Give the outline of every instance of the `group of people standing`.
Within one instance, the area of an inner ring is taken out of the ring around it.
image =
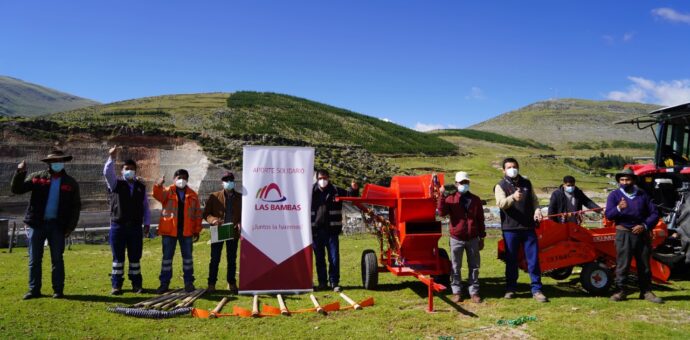
[[[519,162],[513,158],[505,158],[502,163],[503,177],[494,188],[496,203],[500,211],[501,227],[505,250],[505,299],[512,299],[516,297],[518,273],[518,254],[522,249],[531,283],[531,293],[536,302],[549,302],[543,291],[542,274],[539,263],[539,247],[536,229],[543,218],[539,200],[529,180],[519,174]],[[635,185],[636,177],[632,170],[626,169],[614,176],[620,187],[609,194],[604,216],[609,220],[615,222],[616,232],[615,244],[617,253],[615,292],[611,297],[611,301],[621,301],[627,298],[626,283],[631,261],[635,257],[638,272],[640,298],[655,303],[664,302],[651,291],[651,273],[649,263],[651,255],[651,231],[659,220],[658,210],[647,194]],[[472,302],[481,303],[482,299],[479,293],[480,252],[484,246],[485,231],[483,202],[470,191],[470,180],[467,172],[458,172],[455,177],[456,192],[449,194],[442,186],[437,208],[440,215],[449,217],[450,244],[452,302],[463,302],[461,274],[463,256],[466,255],[468,268],[467,291]],[[576,213],[584,207],[595,210],[602,209],[576,186],[574,177],[565,175],[562,185],[552,193],[548,212],[550,217],[558,222],[580,222]]]
[[[226,249],[227,271],[227,290],[237,294],[236,263],[241,224],[242,196],[236,189],[234,173],[226,172],[221,177],[221,190],[211,193],[202,208],[198,194],[188,186],[189,172],[183,168],[174,172],[173,183],[165,187],[165,176],[154,183],[153,196],[162,206],[157,232],[162,241],[162,257],[157,294],[167,292],[170,288],[174,256],[178,243],[181,251],[184,288],[187,292],[195,290],[193,247],[202,230],[202,219],[215,226],[231,222],[234,226],[233,237],[227,241],[212,243],[207,291],[215,291],[218,278],[218,271],[224,244]],[[27,175],[26,162],[21,161],[12,180],[11,191],[15,194],[32,193],[23,222],[28,226],[29,248],[29,291],[24,295],[24,299],[41,297],[44,241],[48,241],[51,253],[53,298],[63,298],[65,277],[63,256],[65,240],[77,226],[81,209],[81,200],[78,182],[65,171],[65,164],[74,158],[57,149],[42,160],[49,169]],[[137,162],[129,158],[123,162],[118,176],[115,164],[119,147],[111,147],[103,172],[110,211],[109,242],[112,254],[111,295],[122,295],[126,262],[128,262],[128,275],[135,293],[144,292],[141,265],[144,237],[150,233],[151,221],[147,188],[137,175]],[[332,289],[339,292],[339,235],[342,231],[342,204],[336,201],[337,196],[358,195],[358,188],[355,182],[346,192],[329,183],[329,173],[325,170],[318,170],[318,181],[314,185],[311,211],[318,284],[314,289],[327,289],[329,282]],[[326,268],[326,253],[330,264]]]
[[[198,194],[188,186],[189,174],[184,168],[174,172],[173,184],[165,186],[165,177],[157,180],[153,188],[153,196],[162,206],[158,232],[162,239],[162,257],[157,294],[170,290],[174,255],[178,243],[181,251],[184,286],[185,291],[194,291],[193,243],[197,241],[202,230],[202,219],[215,226],[231,222],[235,229],[232,239],[211,244],[211,257],[209,265],[208,290],[215,291],[223,244],[226,248],[228,291],[237,293],[236,262],[241,223],[242,197],[235,187],[234,173],[226,172],[220,177],[222,189],[209,195],[202,210]],[[65,278],[63,256],[65,239],[76,227],[82,209],[78,182],[66,173],[64,164],[73,157],[55,149],[43,160],[49,169],[27,175],[25,161],[19,164],[11,184],[13,194],[32,193],[24,220],[29,229],[29,290],[23,299],[41,297],[42,280],[41,271],[44,243],[48,241],[51,253],[53,298],[63,298]],[[150,230],[150,211],[146,186],[137,175],[137,162],[125,159],[118,176],[115,169],[118,147],[112,147],[103,170],[110,208],[110,226],[109,241],[112,252],[111,295],[123,294],[124,270],[126,260],[133,292],[143,293],[141,266],[143,238]],[[503,177],[494,188],[496,203],[500,210],[501,226],[505,249],[505,299],[516,298],[518,271],[518,252],[523,249],[533,298],[541,303],[549,301],[542,289],[538,239],[535,231],[543,217],[538,198],[529,180],[519,174],[519,164],[515,158],[506,158],[502,163]],[[635,185],[636,177],[631,170],[627,169],[615,176],[620,188],[610,193],[605,210],[606,218],[615,222],[617,258],[614,301],[624,300],[627,295],[625,283],[632,259],[636,259],[641,298],[656,303],[664,302],[651,292],[651,274],[649,263],[651,252],[650,232],[658,222],[658,211],[647,194]],[[484,248],[485,228],[483,202],[470,191],[470,178],[466,172],[458,172],[455,177],[456,192],[449,193],[442,186],[437,206],[440,216],[449,216],[450,246],[452,265],[451,279],[452,299],[455,303],[463,301],[461,277],[462,258],[466,255],[469,269],[468,290],[471,302],[482,303],[479,288],[480,251]],[[342,204],[336,200],[337,196],[359,196],[358,182],[354,181],[346,191],[331,184],[328,171],[318,170],[312,190],[311,221],[318,284],[314,288],[318,290],[331,289],[340,291],[339,235],[342,231]],[[593,209],[600,208],[576,186],[574,177],[566,176],[561,186],[552,195],[548,212],[560,222],[579,222],[569,213],[581,210],[583,206]]]

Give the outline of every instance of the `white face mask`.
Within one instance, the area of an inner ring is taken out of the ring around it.
[[[513,178],[517,177],[517,176],[519,172],[517,168],[508,168],[510,169],[506,169],[505,172],[508,177]]]
[[[122,173],[124,179],[129,180],[130,180],[134,179],[136,175],[136,171],[134,170],[124,170]]]
[[[469,191],[470,185],[471,184],[457,184],[458,191],[463,194]]]
[[[181,179],[177,179],[175,183],[175,186],[176,184],[177,188],[182,189],[186,187],[187,185],[187,180]]]
[[[328,184],[330,182],[326,179],[320,179],[319,178],[318,183],[321,188],[325,188]]]

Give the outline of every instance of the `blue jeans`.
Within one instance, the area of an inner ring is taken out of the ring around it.
[[[318,228],[314,234],[313,247],[315,258],[316,268],[319,285],[327,285],[327,277],[330,279],[331,287],[339,286],[339,235],[330,233],[326,228]],[[326,252],[328,255],[328,263],[329,261],[328,273],[326,270],[326,263],[325,258]]]
[[[542,290],[541,275],[539,260],[538,239],[534,230],[517,230],[513,231],[503,231],[503,237],[506,248],[506,267],[505,271],[506,281],[506,290],[515,292],[517,288],[518,270],[518,255],[520,247],[523,248],[528,268],[528,272],[531,280],[531,292],[534,293]]]
[[[65,277],[63,255],[65,247],[65,238],[63,230],[55,221],[49,221],[40,226],[30,227],[28,231],[29,241],[28,247],[29,255],[29,288],[32,293],[36,294],[40,294],[42,286],[42,262],[44,250],[44,243],[47,238],[50,249],[52,268],[51,272],[52,276],[52,285],[54,293],[63,293]]]
[[[177,237],[167,236],[162,236],[162,240],[163,256],[160,276],[159,277],[161,285],[169,286],[172,276],[172,263],[177,243],[179,242],[183,261],[183,278],[185,284],[192,284],[195,279],[193,273],[193,259],[192,255],[193,247],[193,237],[185,237],[181,235]]]
[[[111,225],[109,236],[109,241],[113,259],[111,277],[111,283],[113,288],[121,288],[124,280],[124,273],[125,251],[129,262],[128,276],[134,287],[142,287],[142,278],[140,260],[142,256],[143,238],[143,233],[142,226],[127,226]]]
[[[214,286],[217,281],[218,269],[224,243],[226,246],[227,274],[226,276],[228,283],[236,284],[236,260],[237,256],[238,240],[234,239],[222,242],[212,243],[211,246],[211,257],[209,265],[209,270],[208,285],[214,284]]]

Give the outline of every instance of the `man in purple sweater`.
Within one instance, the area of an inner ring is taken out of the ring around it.
[[[626,169],[615,175],[620,188],[610,193],[607,200],[605,215],[607,219],[616,222],[616,234],[615,243],[617,252],[616,267],[616,276],[615,283],[618,290],[611,297],[611,301],[621,301],[626,299],[625,283],[632,259],[635,258],[638,271],[638,278],[640,290],[640,298],[655,303],[663,303],[662,299],[656,296],[651,290],[651,272],[649,263],[651,255],[651,231],[657,223],[659,217],[657,208],[646,193],[635,185],[636,176],[631,169]]]

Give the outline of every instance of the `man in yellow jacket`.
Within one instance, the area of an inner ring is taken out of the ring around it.
[[[164,188],[165,177],[161,178],[153,187],[153,197],[161,203],[162,207],[158,231],[158,235],[162,236],[163,259],[160,276],[160,286],[156,292],[160,294],[169,290],[169,286],[172,275],[172,261],[174,256],[176,245],[179,241],[183,260],[183,274],[185,291],[190,292],[194,290],[193,259],[192,255],[193,243],[198,240],[202,227],[202,212],[197,193],[186,185],[190,174],[184,169],[179,169],[174,174],[174,184]]]

